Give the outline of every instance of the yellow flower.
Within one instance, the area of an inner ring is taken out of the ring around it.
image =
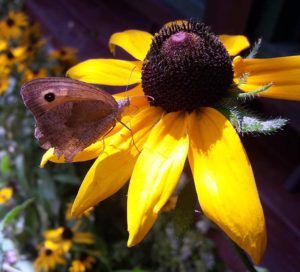
[[[47,70],[45,68],[41,68],[37,70],[32,70],[28,68],[26,69],[25,70],[23,74],[23,82],[25,82],[38,78],[42,78],[47,76]]]
[[[2,187],[4,188],[0,188],[0,205],[7,203],[11,198],[13,194],[13,188],[9,187]],[[0,86],[0,95],[1,93],[1,85]],[[0,83],[1,84],[1,81]]]
[[[62,251],[59,246],[51,241],[45,241],[43,245],[40,247],[38,255],[34,263],[34,267],[36,272],[45,272],[52,271],[57,265],[61,265],[65,264],[66,261]]]
[[[71,272],[84,272],[92,268],[93,263],[97,262],[96,261],[96,259],[92,256],[89,255],[85,253],[82,253],[79,259],[75,260],[73,260],[71,265],[68,271]]]
[[[77,49],[69,47],[65,47],[59,50],[55,50],[50,53],[50,57],[57,60],[64,61],[74,61],[76,58]]]
[[[65,73],[67,69],[76,64],[77,62],[76,56],[77,50],[74,48],[69,47],[65,47],[59,50],[55,50],[50,53],[50,58],[57,61],[57,64],[53,69],[52,73],[55,75],[60,75]]]
[[[54,229],[49,230],[44,233],[44,235],[45,239],[53,242],[60,245],[62,249],[64,252],[68,252],[71,248],[73,244],[73,243],[84,244],[94,244],[95,240],[94,241],[94,237],[91,233],[87,232],[79,232],[77,231],[78,225],[72,228],[66,227],[61,227]]]
[[[22,28],[27,26],[28,24],[27,17],[24,13],[20,12],[10,11],[7,17],[3,19],[0,23],[0,35],[4,36],[6,38],[17,38],[21,33]]]
[[[26,51],[26,47],[22,46],[18,46],[20,47],[13,48],[1,53],[0,56],[0,62],[1,67],[5,67],[7,69],[12,69],[10,68],[14,65],[17,65],[17,69],[19,69],[19,65],[25,60],[27,56]]]
[[[266,248],[266,229],[264,216],[250,163],[237,133],[232,125],[216,108],[217,103],[232,92],[233,82],[237,82],[240,76],[250,71],[249,80],[240,87],[247,93],[272,81],[275,85],[261,95],[269,98],[300,99],[300,80],[299,76],[300,56],[269,59],[243,59],[237,56],[232,62],[230,58],[249,46],[248,40],[243,36],[220,35],[219,39],[201,24],[194,22],[181,22],[167,25],[154,36],[143,31],[129,30],[113,34],[109,41],[110,50],[114,53],[117,45],[138,60],[132,61],[109,59],[94,59],[83,62],[70,69],[66,75],[86,82],[104,85],[125,86],[129,83],[138,85],[127,92],[115,95],[116,99],[128,97],[136,111],[124,116],[122,120],[130,127],[131,131],[119,125],[105,138],[105,152],[102,152],[102,140],[97,142],[75,156],[74,161],[82,161],[97,158],[85,177],[73,205],[73,212],[76,216],[115,193],[130,179],[127,208],[127,214],[129,237],[128,246],[132,246],[140,242],[149,231],[163,208],[174,191],[187,158],[191,167],[199,202],[206,216],[216,223],[234,241],[249,254],[257,264],[260,260]],[[42,167],[48,160],[56,162],[63,162],[63,158],[57,158],[51,149],[45,153],[41,163]],[[145,95],[154,99],[150,102],[134,97]]]

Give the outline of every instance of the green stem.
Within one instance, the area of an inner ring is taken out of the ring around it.
[[[253,265],[253,264],[250,260],[248,256],[246,254],[237,244],[232,241],[231,241],[235,249],[241,260],[249,272],[257,272],[257,271]]]

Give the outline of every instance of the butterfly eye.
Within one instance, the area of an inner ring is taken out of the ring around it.
[[[50,93],[45,94],[44,98],[47,102],[51,102],[54,101],[55,97],[55,94],[50,92]]]

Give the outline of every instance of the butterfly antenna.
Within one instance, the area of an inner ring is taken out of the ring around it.
[[[136,67],[137,66],[134,66],[131,71],[130,74],[127,84],[125,92],[127,92],[130,84],[130,81],[132,77],[132,75]],[[142,95],[138,96],[133,96],[136,97],[146,97],[153,101],[155,100],[153,96],[145,95]]]
[[[126,88],[125,92],[127,92],[130,84],[130,81],[132,77],[134,71],[136,67],[137,66],[134,66],[131,71],[129,76]]]

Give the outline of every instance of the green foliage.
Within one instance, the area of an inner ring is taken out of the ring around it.
[[[253,113],[241,106],[237,106],[233,107],[223,107],[218,109],[223,113],[236,129],[239,133],[244,134],[250,133],[253,134],[271,134],[276,132],[282,129],[286,125],[288,121],[282,118],[277,118],[264,120],[258,117]]]
[[[12,209],[12,210],[8,212],[0,222],[0,232],[2,232],[3,228],[8,225],[18,216],[19,216],[22,211],[30,204],[35,200],[31,199],[28,199],[23,203],[19,205],[18,205]]]

